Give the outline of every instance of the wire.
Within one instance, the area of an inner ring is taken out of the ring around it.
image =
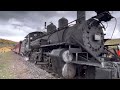
[[[112,39],[114,33],[116,28],[117,23],[117,19],[114,17],[116,22],[115,25],[111,38]]]

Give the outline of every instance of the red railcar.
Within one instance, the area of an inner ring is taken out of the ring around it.
[[[17,43],[13,49],[13,52],[17,53],[15,54],[20,54],[21,44],[22,43],[21,40],[18,44]]]

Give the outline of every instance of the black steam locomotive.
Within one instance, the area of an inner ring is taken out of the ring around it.
[[[21,48],[22,48],[21,52],[23,56],[28,57],[28,60],[37,64],[44,66],[49,69],[61,76],[65,78],[71,79],[73,78],[92,79],[106,79],[119,78],[119,57],[111,52],[116,58],[112,62],[112,59],[108,57],[108,52],[110,52],[104,44],[106,40],[104,38],[104,32],[103,34],[104,25],[100,22],[104,21],[106,22],[111,20],[113,18],[108,11],[96,11],[97,15],[87,20],[85,20],[85,11],[77,11],[77,17],[76,24],[70,26],[70,24],[66,18],[63,18],[59,19],[58,24],[59,24],[58,29],[52,22],[51,24],[47,26],[47,32],[34,32],[30,33],[26,36],[24,41],[22,43]]]

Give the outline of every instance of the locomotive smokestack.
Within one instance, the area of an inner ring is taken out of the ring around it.
[[[81,22],[85,21],[85,11],[77,11],[77,23],[81,23]]]

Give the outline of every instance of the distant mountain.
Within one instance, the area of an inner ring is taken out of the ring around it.
[[[7,46],[12,47],[14,47],[14,44],[15,46],[17,42],[16,42],[9,40],[4,39],[0,39],[0,48],[3,47],[9,47]]]

